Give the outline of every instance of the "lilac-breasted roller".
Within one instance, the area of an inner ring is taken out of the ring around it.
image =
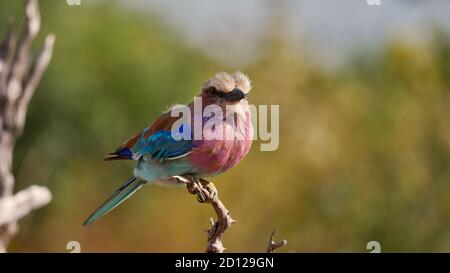
[[[195,100],[187,106],[189,110],[188,122],[181,123],[179,127],[180,117],[173,115],[173,109],[178,106],[173,107],[164,113],[151,125],[127,140],[113,152],[107,155],[103,160],[136,160],[136,165],[132,176],[84,222],[84,226],[91,224],[119,205],[138,190],[145,184],[157,184],[170,185],[176,183],[174,177],[187,175],[199,178],[214,176],[222,173],[233,167],[243,159],[249,151],[252,143],[253,133],[250,108],[247,99],[247,95],[251,88],[250,79],[239,71],[231,75],[226,73],[219,73],[204,83],[200,95],[196,98],[201,98],[200,109],[194,109],[199,107]],[[197,134],[200,127],[200,138]]]

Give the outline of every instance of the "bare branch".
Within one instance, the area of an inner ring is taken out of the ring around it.
[[[25,27],[18,46],[17,53],[15,57],[10,77],[8,84],[8,95],[10,103],[14,103],[21,95],[22,87],[21,89],[22,82],[29,68],[30,63],[30,53],[31,45],[36,36],[39,31],[40,27],[40,19],[39,6],[37,0],[27,0],[26,5],[26,18]]]
[[[28,105],[33,95],[42,76],[51,60],[55,38],[56,37],[52,34],[46,37],[45,43],[43,48],[38,56],[34,65],[24,85],[24,89],[22,97],[21,97],[17,108],[16,119],[16,128],[21,132],[24,126]]]
[[[218,197],[211,200],[211,204],[216,212],[218,218],[214,225],[209,229],[208,234],[208,244],[206,252],[213,253],[222,253],[225,249],[222,242],[223,236],[228,227],[232,224],[237,222],[231,218],[230,213],[223,204]]]
[[[0,226],[8,223],[15,222],[27,215],[33,210],[37,209],[49,203],[51,199],[51,193],[47,188],[40,186],[33,185],[19,192],[12,196],[8,196],[4,198],[0,199]]]
[[[215,186],[210,182],[204,179],[186,175],[184,176],[176,176],[172,177],[178,182],[176,183],[186,184],[189,193],[197,196],[197,200],[202,203],[210,203],[216,212],[217,218],[217,222],[210,218],[211,224],[211,228],[207,230],[208,236],[208,243],[206,251],[208,253],[223,253],[226,249],[224,248],[222,240],[225,232],[232,224],[238,222],[230,217],[230,213],[219,198]],[[275,233],[275,229],[271,234],[267,250],[268,253],[272,253],[277,249],[286,245],[287,245],[287,241],[283,240],[279,242],[274,242],[273,239]]]
[[[213,184],[203,179],[201,179],[191,176],[177,176],[173,177],[181,183],[185,183],[190,194],[197,195],[197,200],[202,203],[210,203],[217,215],[217,221],[214,221],[211,217],[211,228],[207,231],[208,235],[208,242],[206,252],[209,253],[221,253],[225,251],[222,241],[225,232],[232,224],[236,222],[235,220],[231,218],[230,213],[218,197],[217,192]]]
[[[7,22],[6,32],[6,36],[4,40],[0,46],[0,100],[0,110],[4,105],[7,87],[6,85],[9,73],[10,73],[11,65],[15,52],[16,45],[17,39],[16,34],[13,30],[13,22],[10,17]]]
[[[286,245],[287,245],[287,240],[284,240],[284,239],[278,242],[274,242],[273,239],[273,238],[275,234],[275,230],[274,229],[270,237],[266,253],[272,253],[277,249]]]
[[[55,37],[51,34],[47,37],[44,45],[34,62],[31,53],[31,46],[40,29],[40,14],[37,0],[26,0],[26,16],[24,29],[19,42],[10,22],[6,32],[6,38],[0,46],[0,252],[6,251],[7,245],[18,229],[17,221],[32,211],[48,203],[51,198],[50,192],[45,187],[32,186],[13,195],[15,179],[12,170],[14,148],[17,139],[23,131],[28,106],[37,86],[51,59]]]

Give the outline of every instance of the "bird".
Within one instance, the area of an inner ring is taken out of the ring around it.
[[[171,114],[175,110],[180,109],[180,105],[173,106],[159,116],[152,124],[128,139],[112,152],[107,155],[102,159],[106,161],[121,160],[131,160],[136,161],[132,176],[127,180],[96,210],[85,220],[84,226],[92,224],[118,206],[140,189],[143,185],[175,185],[178,177],[189,176],[206,182],[203,178],[220,175],[238,164],[248,153],[252,145],[254,129],[251,121],[252,117],[251,108],[248,101],[248,95],[252,87],[249,77],[241,72],[237,71],[232,74],[221,72],[216,74],[202,85],[200,94],[194,97],[194,101],[186,106],[190,115],[179,127],[180,118]],[[191,126],[200,120],[202,137],[194,136],[195,130]],[[196,108],[195,98],[201,99],[200,110]],[[207,109],[216,109],[220,112],[207,111]]]

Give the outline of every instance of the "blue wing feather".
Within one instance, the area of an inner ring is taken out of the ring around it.
[[[139,140],[135,144],[135,145],[128,150],[132,153],[132,158],[139,158],[143,157],[148,158],[155,160],[168,160],[188,154],[192,149],[192,141],[183,139],[177,140],[172,137],[172,131],[162,130],[156,132],[147,138],[145,138],[145,130],[142,134]],[[128,155],[128,151],[120,151],[120,153],[124,155]]]
[[[114,152],[114,155],[116,155],[123,159],[132,159],[132,156],[133,154],[131,150],[127,148],[121,148]]]

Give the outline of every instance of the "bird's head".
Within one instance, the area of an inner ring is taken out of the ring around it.
[[[246,99],[247,94],[251,91],[251,83],[248,77],[244,74],[238,71],[231,75],[227,73],[223,72],[217,74],[203,84],[202,92],[202,96],[216,102],[223,102],[227,104],[232,104],[240,102]]]

